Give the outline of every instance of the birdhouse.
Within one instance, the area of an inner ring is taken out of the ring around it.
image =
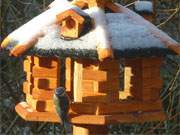
[[[74,39],[79,37],[81,34],[82,36],[83,30],[89,31],[87,30],[90,29],[91,25],[91,19],[89,15],[84,12],[80,10],[77,9],[79,8],[73,8],[75,9],[70,9],[66,11],[64,11],[64,12],[57,15],[57,20],[61,28],[60,33],[61,36],[65,38],[70,38]]]
[[[24,61],[24,70],[26,74],[26,79],[23,85],[23,91],[26,96],[26,100],[16,105],[16,111],[24,120],[30,121],[61,122],[56,110],[53,100],[54,90],[59,87],[64,87],[71,100],[69,112],[69,120],[73,125],[73,135],[86,134],[107,134],[107,125],[121,123],[140,123],[154,121],[162,121],[166,119],[161,100],[159,95],[163,82],[160,75],[161,66],[166,55],[180,55],[180,44],[174,40],[155,26],[131,10],[116,3],[107,1],[104,5],[99,7],[99,2],[92,6],[88,1],[81,1],[90,8],[84,10],[77,7],[78,11],[73,9],[76,5],[76,0],[72,3],[67,2],[67,5],[52,7],[42,14],[47,18],[50,12],[52,16],[51,25],[47,22],[42,25],[47,27],[42,37],[37,34],[35,36],[27,38],[27,41],[23,40],[26,44],[24,44],[16,37],[20,37],[21,31],[27,28],[31,29],[33,26],[30,24],[37,21],[37,24],[45,23],[37,19],[43,16],[41,14],[26,24],[26,28],[23,26],[15,31],[7,37],[8,41],[2,43],[2,47],[6,47],[10,51],[11,55],[17,54],[16,51],[20,55],[24,54],[28,55]],[[83,35],[80,34],[86,29],[84,24],[87,18],[94,22],[92,27]],[[60,37],[59,32],[63,36],[74,40],[67,40]],[[120,73],[120,65],[124,65],[124,72]],[[39,39],[34,42],[28,42],[34,39]],[[85,14],[89,17],[84,17],[81,13]],[[23,47],[26,49],[19,51],[19,49]],[[28,47],[35,45],[30,49]],[[106,13],[107,10],[112,12]],[[50,26],[55,24],[55,27]],[[65,57],[65,60],[60,59]]]

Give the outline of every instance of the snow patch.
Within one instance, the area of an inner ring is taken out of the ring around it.
[[[148,1],[136,1],[134,5],[135,10],[138,12],[144,12],[153,13],[153,6],[152,2]]]

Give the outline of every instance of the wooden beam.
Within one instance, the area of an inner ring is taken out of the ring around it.
[[[70,118],[70,121],[75,124],[80,124],[97,125],[106,125],[110,124],[125,123],[143,123],[149,121],[147,122],[158,121],[164,121],[166,119],[165,115],[163,111],[159,110],[159,111],[146,112],[142,113],[132,113],[126,114],[108,115],[79,115]]]
[[[40,112],[45,112],[46,111],[51,112],[55,112],[56,111],[55,108],[53,100],[39,100],[32,97],[34,96],[27,94],[26,95],[26,99],[27,103],[31,106],[33,110],[36,110]]]
[[[34,66],[32,72],[33,77],[49,78],[58,78],[59,76],[59,68],[50,68],[40,67]]]
[[[26,94],[31,94],[32,92],[33,87],[32,83],[31,83],[27,81],[23,82],[23,92]]]
[[[110,124],[127,123],[132,123],[136,122],[139,123],[143,123],[149,121],[162,121],[166,119],[164,112],[161,110],[157,111],[153,111],[147,112],[140,113],[142,112],[136,113],[123,114],[109,115],[89,115],[85,114],[80,115],[71,113],[69,116],[70,116],[70,122],[74,124],[96,125],[106,125]],[[22,102],[15,106],[16,111],[20,116],[26,120],[31,121],[38,121],[55,122],[59,122],[60,120],[56,112],[38,112],[32,109],[31,105],[30,107],[26,102]]]
[[[49,68],[58,67],[60,63],[60,60],[58,58],[54,57],[44,57],[34,56],[34,62],[35,66],[41,67],[45,67]]]
[[[73,135],[104,135],[108,134],[108,129],[106,125],[102,126],[96,125],[73,125]]]
[[[80,60],[76,60],[74,63],[74,101],[77,102],[82,102],[82,82],[83,78],[82,80],[83,76],[83,65]]]
[[[28,61],[30,60],[24,60],[23,67],[25,72],[31,72],[32,70],[32,68],[34,64],[30,62]]]
[[[94,70],[83,69],[83,78],[81,79],[86,80],[101,81],[107,81],[107,72],[106,71]]]
[[[65,63],[65,81],[66,79],[65,83],[66,91],[70,93],[69,95],[72,97],[73,95],[73,87],[74,89],[73,85],[74,71],[74,60],[73,60],[70,58],[66,58]]]
[[[20,102],[22,103],[17,104],[15,108],[15,109],[18,114],[19,115],[24,119],[28,121],[38,121],[45,122],[43,121],[48,122],[60,122],[59,116],[54,112],[39,112],[35,110],[31,109],[33,108],[25,102]]]
[[[41,101],[52,100],[53,99],[54,91],[55,90],[50,90],[38,89],[34,88],[33,90],[32,88],[32,93],[31,94],[33,98]]]
[[[99,111],[98,115],[112,115],[120,113],[124,113],[139,112],[144,112],[158,110],[162,108],[162,104],[160,100],[156,101],[148,102],[137,101],[127,100],[128,101],[124,101],[115,103],[72,103],[70,106],[71,112],[79,114],[93,114],[95,115],[97,109],[99,110],[98,113]]]

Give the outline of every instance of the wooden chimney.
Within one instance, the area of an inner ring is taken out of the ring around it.
[[[80,37],[80,35],[82,35],[84,29],[88,29],[89,26],[90,28],[90,17],[88,15],[81,11],[75,8],[74,9],[70,9],[66,11],[64,11],[64,12],[57,15],[58,24],[60,25],[60,33],[61,37],[70,39],[75,39]]]

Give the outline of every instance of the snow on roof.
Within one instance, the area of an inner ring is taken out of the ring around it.
[[[140,12],[153,13],[153,6],[152,2],[148,1],[136,1],[134,5],[135,10],[136,12]]]
[[[154,27],[150,27],[142,23],[140,25],[136,20],[132,20],[127,14],[123,13],[107,13],[106,16],[108,24],[108,30],[110,33],[110,38],[112,41],[112,45],[113,49],[124,51],[122,50],[140,49],[147,48],[145,49],[156,48],[166,48],[163,42],[155,35],[153,33],[154,29],[157,33],[158,32],[164,36],[168,37],[170,41],[176,44],[176,41],[167,36],[164,32],[161,31]],[[47,27],[46,30],[48,30],[47,35],[39,39],[39,41],[36,45],[35,47],[39,49],[46,49],[44,50],[53,49],[63,49],[61,50],[70,49],[83,49],[96,50],[96,46],[97,44],[98,38],[96,35],[94,30],[91,31],[85,35],[79,38],[79,39],[67,41],[60,38],[59,34],[59,30],[58,26],[54,26],[53,28],[51,27]]]
[[[165,46],[170,45],[177,45],[178,43],[156,27],[152,24],[143,18],[132,11],[120,5],[119,5],[121,12],[119,13],[107,13],[106,15],[107,23],[107,27],[112,45],[115,55],[119,56],[124,57],[132,55],[133,56],[142,56],[141,53],[146,54],[149,56],[159,55],[163,55],[169,53],[173,53]],[[51,52],[53,56],[56,52],[57,55],[66,54],[66,53],[70,56],[75,55],[78,57],[82,57],[79,52],[85,56],[85,54],[95,57],[97,57],[97,53],[98,37],[95,32],[95,29],[93,29],[89,32],[78,39],[72,40],[64,40],[60,38],[60,28],[56,24],[45,26],[42,30],[47,34],[39,39],[35,46],[30,52],[38,54],[45,54]],[[91,16],[92,13],[92,9],[88,9],[83,11]],[[14,48],[10,44],[9,49]],[[72,49],[74,51],[68,51]]]

